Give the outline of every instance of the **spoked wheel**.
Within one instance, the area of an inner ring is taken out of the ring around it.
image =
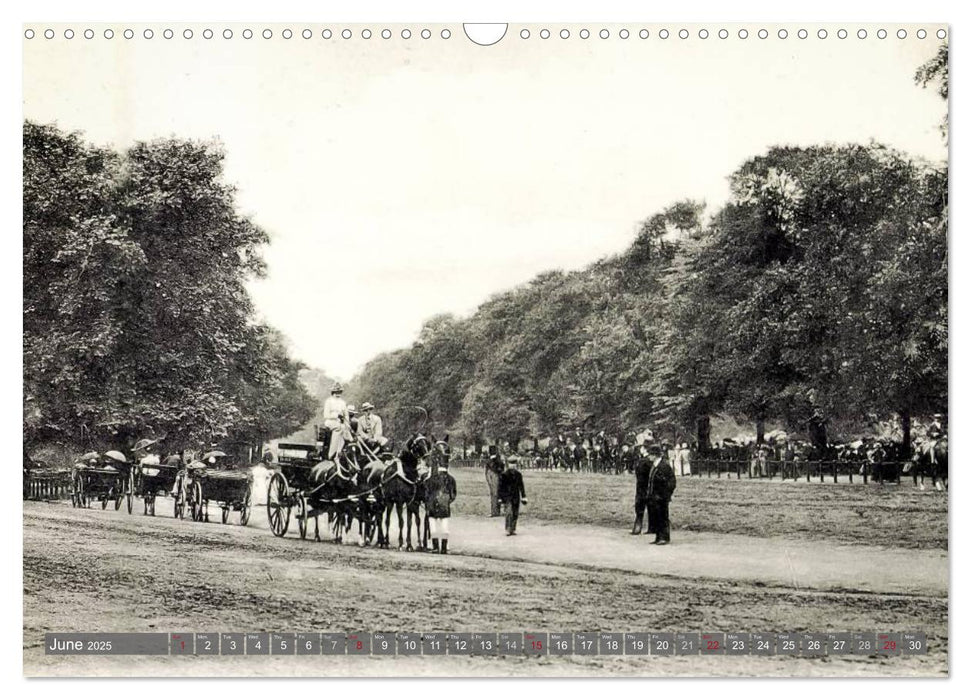
[[[222,510],[222,524],[227,524],[229,517],[229,506],[223,506],[221,510]]]
[[[130,473],[126,481],[125,499],[128,514],[131,515],[133,511],[134,489],[134,475]]]
[[[270,528],[275,536],[283,537],[288,530],[291,510],[289,488],[285,476],[279,472],[275,472],[268,483],[267,502],[267,515]]]
[[[200,482],[196,480],[190,486],[190,493],[191,497],[189,498],[192,520],[198,522],[202,522],[204,515],[204,506],[203,501],[202,486]]]
[[[184,519],[186,511],[186,505],[187,497],[184,478],[184,473],[178,476],[174,488],[175,492],[174,503],[174,517],[177,519]]]
[[[240,520],[239,524],[242,526],[247,526],[251,512],[251,501],[253,496],[252,489],[252,485],[248,485],[244,499],[240,507]]]
[[[308,527],[308,520],[307,516],[308,510],[306,497],[302,494],[298,496],[297,505],[297,518],[299,533],[301,539],[306,539]]]

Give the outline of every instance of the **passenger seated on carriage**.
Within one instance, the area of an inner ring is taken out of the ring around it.
[[[383,434],[383,430],[382,419],[373,411],[374,407],[370,402],[366,402],[362,405],[363,415],[359,416],[356,432],[357,436],[363,441],[368,448],[375,452],[379,449],[387,445],[388,440]]]
[[[135,444],[133,448],[133,454],[135,462],[140,466],[145,465],[158,465],[161,461],[160,455],[148,449],[159,442],[154,439],[140,439]]]
[[[92,451],[79,456],[74,466],[89,467],[97,467],[101,465],[101,457],[99,453]]]
[[[327,459],[333,462],[341,451],[346,440],[353,438],[350,432],[350,418],[347,405],[342,396],[344,387],[339,383],[335,383],[331,390],[331,395],[324,403],[324,426],[330,431],[327,453]]]
[[[130,464],[124,454],[119,451],[111,450],[104,453],[102,461],[104,467],[109,467],[121,471],[126,471],[130,468]]]

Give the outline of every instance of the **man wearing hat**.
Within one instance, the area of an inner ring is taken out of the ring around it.
[[[350,420],[346,403],[342,397],[343,393],[343,386],[338,382],[332,387],[330,396],[325,400],[323,409],[324,417],[324,426],[331,431],[329,448],[327,458],[333,462],[343,448]]]
[[[448,463],[444,462],[427,480],[425,486],[427,495],[426,506],[430,535],[433,543],[433,551],[448,554],[450,507],[457,494],[457,488],[455,480],[448,472]]]
[[[362,405],[363,415],[359,416],[358,421],[357,433],[360,439],[370,447],[382,447],[387,444],[388,440],[383,434],[383,430],[382,419],[373,411],[374,407],[371,402],[366,402]]]
[[[650,457],[651,467],[648,475],[647,492],[647,505],[649,522],[653,527],[656,537],[654,544],[665,545],[670,543],[669,503],[676,486],[676,476],[667,457],[667,449],[663,447],[653,447]]]
[[[635,497],[635,522],[630,535],[640,535],[642,531],[645,512],[647,509],[647,535],[655,532],[651,517],[653,512],[648,507],[649,482],[651,470],[653,465],[652,451],[656,451],[659,456],[661,447],[643,443],[637,447],[640,454],[634,470],[636,478]]]
[[[499,480],[505,469],[505,465],[499,453],[497,445],[490,445],[488,448],[488,457],[485,467],[485,474],[490,493],[490,500],[491,512],[490,517],[497,517],[501,514],[498,496],[498,488]]]
[[[520,503],[527,504],[526,495],[522,475],[516,467],[519,458],[514,454],[508,457],[505,471],[499,476],[498,491],[498,499],[502,504],[505,515],[505,526],[508,536],[516,535],[516,528],[518,520]]]

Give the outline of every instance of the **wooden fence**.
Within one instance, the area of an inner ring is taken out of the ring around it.
[[[900,483],[903,472],[904,462],[890,462],[874,463],[855,461],[781,461],[771,460],[764,462],[737,460],[692,459],[690,464],[691,475],[715,478],[728,478],[771,479],[816,481],[820,483],[846,481],[852,484],[855,480],[864,483],[871,481]]]
[[[59,470],[46,469],[32,471],[25,477],[23,495],[24,500],[58,500],[70,498],[72,489],[70,470]]]
[[[761,463],[755,461],[739,460],[701,459],[695,458],[690,460],[690,473],[685,473],[675,465],[680,477],[694,476],[713,478],[803,480],[807,482],[861,482],[865,484],[871,481],[900,483],[903,472],[904,462],[886,462],[873,464],[859,461],[783,461],[771,460]],[[473,458],[451,460],[452,467],[467,468],[483,468],[486,460]],[[547,468],[548,461],[542,458],[520,458],[519,469]]]

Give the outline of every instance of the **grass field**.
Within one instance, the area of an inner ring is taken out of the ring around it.
[[[906,482],[900,485],[811,483],[699,477],[681,477],[669,510],[673,528],[695,531],[740,534],[762,537],[779,536],[898,547],[948,549],[947,494],[929,490],[921,491]],[[526,470],[523,475],[529,503],[526,507],[531,516],[543,520],[624,528],[633,523],[634,475],[582,474]],[[459,489],[458,512],[473,515],[489,515],[488,489],[482,468],[456,468],[451,471]]]

